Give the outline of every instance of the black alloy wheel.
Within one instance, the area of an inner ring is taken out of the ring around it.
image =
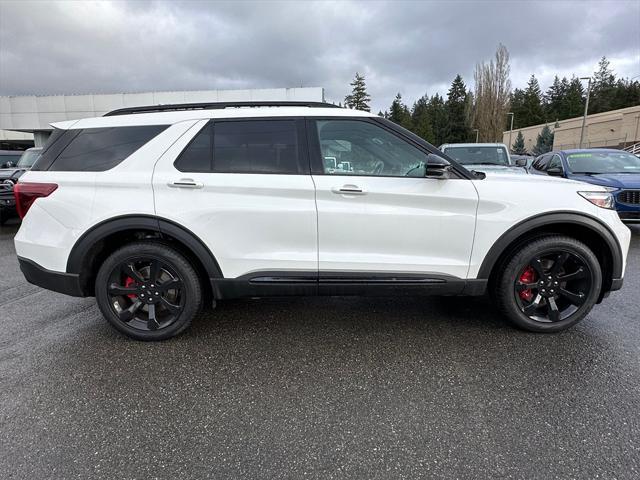
[[[514,294],[522,312],[533,320],[540,322],[555,322],[566,320],[584,304],[593,286],[593,275],[588,264],[580,255],[564,250],[554,250],[535,256],[521,272],[514,282]]]
[[[118,330],[133,338],[140,340],[161,340],[175,336],[187,328],[199,310],[202,302],[201,288],[197,274],[186,258],[168,245],[152,242],[138,242],[126,246],[113,253],[101,266],[96,279],[96,296],[100,309],[107,320]]]
[[[602,273],[600,264],[596,256],[586,245],[572,237],[551,235],[533,240],[523,245],[506,260],[493,283],[493,294],[499,308],[506,317],[518,327],[535,332],[556,332],[566,329],[582,320],[592,309],[599,297],[602,281]]]
[[[147,257],[132,257],[123,260],[112,270],[107,287],[110,303],[119,320],[133,328],[147,331],[165,328],[175,322],[184,309],[183,282],[175,271],[168,265],[157,258]]]

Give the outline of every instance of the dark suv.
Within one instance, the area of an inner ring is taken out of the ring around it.
[[[26,171],[30,169],[41,154],[42,148],[38,147],[34,147],[23,151],[0,151],[0,191],[0,225],[4,224],[6,220],[16,215],[15,202],[13,191],[14,187],[18,180]]]

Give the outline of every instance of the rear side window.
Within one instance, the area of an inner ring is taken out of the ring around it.
[[[204,173],[212,171],[213,126],[210,122],[196,135],[174,163],[174,165],[180,172],[202,172]]]
[[[214,129],[214,172],[227,173],[278,173],[283,174],[300,173],[299,165],[298,142],[295,122],[291,120],[268,120],[266,121],[248,121],[216,122]]]
[[[141,126],[98,128],[84,129],[75,131],[71,130],[65,136],[72,136],[63,146],[61,137],[51,147],[44,152],[43,156],[57,154],[56,158],[52,160],[48,169],[54,171],[105,171],[114,167],[168,127],[167,125],[155,125],[151,126]],[[42,170],[47,159],[41,163],[39,160],[37,164]]]
[[[41,156],[36,161],[32,167],[32,171],[44,171],[49,169],[49,168],[58,156],[75,136],[79,133],[79,130],[72,130],[54,129],[45,144]]]
[[[252,174],[298,174],[303,173],[298,127],[295,120],[244,120],[240,121],[217,121],[204,127],[180,155],[173,166],[183,172],[243,173]]]

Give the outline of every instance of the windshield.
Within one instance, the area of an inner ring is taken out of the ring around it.
[[[14,167],[21,157],[21,153],[17,151],[15,155],[11,154],[7,155],[0,155],[0,168],[11,168],[6,166],[10,163]]]
[[[17,168],[31,168],[41,153],[41,150],[26,150],[22,155],[17,163]]]
[[[570,171],[575,174],[584,173],[595,174],[618,173],[640,173],[640,158],[623,151],[618,152],[595,152],[573,153],[567,155],[567,160]]]
[[[445,148],[445,152],[463,165],[494,165],[509,166],[508,156],[505,148],[498,146],[463,146],[457,147],[454,146]]]

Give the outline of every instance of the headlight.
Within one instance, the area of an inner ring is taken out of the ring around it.
[[[577,193],[580,195],[591,203],[599,207],[607,209],[615,209],[615,203],[613,195],[609,192],[596,192],[582,191]]]

